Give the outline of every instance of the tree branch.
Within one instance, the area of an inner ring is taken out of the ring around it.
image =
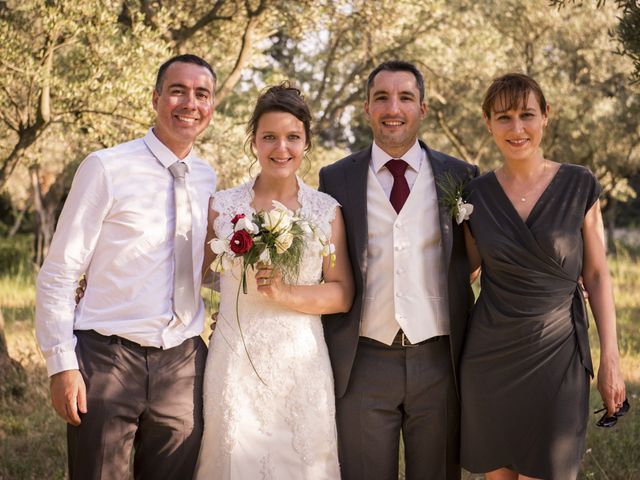
[[[158,25],[154,22],[155,12],[151,4],[154,0],[140,0],[140,6],[141,10],[144,15],[144,23],[148,26],[155,28],[153,29],[158,29]]]
[[[114,118],[119,119],[125,120],[132,123],[143,126],[148,126],[148,122],[142,121],[133,117],[121,114],[115,112],[115,110],[109,111],[105,110],[85,109],[72,109],[74,110],[69,110],[57,112],[54,122],[59,123],[62,119],[59,117],[70,116],[74,116],[86,114],[92,114],[104,116],[109,116]]]
[[[43,82],[40,97],[39,108],[37,113],[39,121],[46,123],[50,122],[51,116],[50,94],[51,86],[51,77],[53,65],[54,46],[56,42],[57,33],[56,33],[49,46],[43,60]]]
[[[235,86],[240,78],[242,70],[250,56],[250,52],[253,45],[253,33],[259,17],[251,16],[247,22],[240,44],[240,49],[233,68],[230,73],[217,90],[214,102],[214,109],[229,96]]]
[[[24,156],[28,148],[37,141],[37,140],[51,123],[42,124],[37,122],[33,125],[19,130],[18,134],[19,136],[18,141],[14,146],[12,150],[7,157],[2,160],[2,164],[0,167],[0,190],[4,187],[9,177],[19,162]]]
[[[3,59],[0,56],[0,64],[13,71],[13,72],[21,74],[25,76],[28,76],[28,72],[25,70],[19,68],[7,62]]]
[[[446,121],[445,114],[440,110],[436,110],[436,116],[439,125],[445,135],[450,141],[460,157],[466,161],[471,162],[473,157],[459,136],[451,129]]]
[[[321,99],[323,95],[328,81],[329,71],[333,63],[337,49],[340,44],[346,29],[341,29],[343,30],[338,31],[336,35],[335,40],[330,46],[329,50],[326,57],[326,61],[323,70],[322,78],[321,83],[313,100],[313,104],[317,102]],[[331,42],[331,38],[329,41]]]
[[[487,148],[487,142],[491,139],[491,135],[483,135],[483,137],[477,152],[473,159],[471,163],[475,165],[479,165],[482,157]]]
[[[225,4],[225,0],[217,0],[209,11],[199,19],[191,26],[186,26],[170,30],[171,37],[178,49],[190,38],[197,32],[214,21],[219,20],[230,21],[237,12],[237,3],[234,7],[234,11],[229,15],[219,15],[219,12]]]
[[[20,118],[20,114],[21,108],[19,104],[15,100],[12,94],[5,84],[1,83],[0,86],[7,96],[8,100],[15,109],[17,118]],[[4,111],[2,113],[6,123],[15,131],[19,128],[18,123],[12,120],[8,122],[9,118]]]
[[[2,115],[2,119],[9,129],[18,132],[19,127],[17,123],[3,111],[0,114]]]
[[[355,78],[361,75],[372,67],[374,62],[374,58],[370,56],[360,63],[356,63],[350,72],[345,78],[340,87],[335,89],[335,94],[329,99],[321,117],[318,121],[318,124],[333,120],[337,112],[342,111],[349,102],[356,98],[360,93],[360,88],[353,92],[345,99],[339,101],[339,98],[344,92],[349,90],[349,86],[353,84]],[[391,56],[401,50],[414,41],[416,37],[429,30],[430,25],[425,25],[410,34],[403,40],[395,45],[384,50],[378,53],[377,57],[386,58]]]

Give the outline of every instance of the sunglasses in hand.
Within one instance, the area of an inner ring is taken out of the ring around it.
[[[618,418],[623,416],[630,410],[630,405],[627,399],[625,399],[621,407],[620,407],[614,412],[612,416],[607,416],[606,407],[604,407],[598,410],[594,411],[594,415],[604,411],[605,413],[603,415],[596,423],[597,427],[609,428],[614,426],[617,422]]]

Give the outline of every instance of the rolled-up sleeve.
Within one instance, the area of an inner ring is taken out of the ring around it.
[[[101,232],[103,222],[112,203],[112,192],[107,173],[99,156],[92,154],[83,161],[76,172],[71,189],[59,219],[48,254],[38,275],[36,286],[36,338],[45,358],[49,376],[65,370],[78,369],[78,363],[75,352],[76,339],[74,335],[75,290],[79,279],[86,270],[92,256]]]

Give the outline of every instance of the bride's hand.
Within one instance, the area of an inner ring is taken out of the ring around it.
[[[259,263],[257,266],[258,269],[255,275],[258,292],[277,302],[279,302],[283,295],[285,295],[290,286],[283,282],[282,276],[282,272],[278,269],[263,263]]]

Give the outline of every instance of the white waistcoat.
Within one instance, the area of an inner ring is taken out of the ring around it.
[[[443,265],[442,245],[435,183],[430,163],[426,160],[422,165],[407,201],[398,215],[395,211],[371,168],[368,173],[367,194],[368,243],[365,301],[359,335],[371,338],[390,345],[401,327],[410,342],[416,343],[435,336],[449,335],[449,325],[445,269]]]

